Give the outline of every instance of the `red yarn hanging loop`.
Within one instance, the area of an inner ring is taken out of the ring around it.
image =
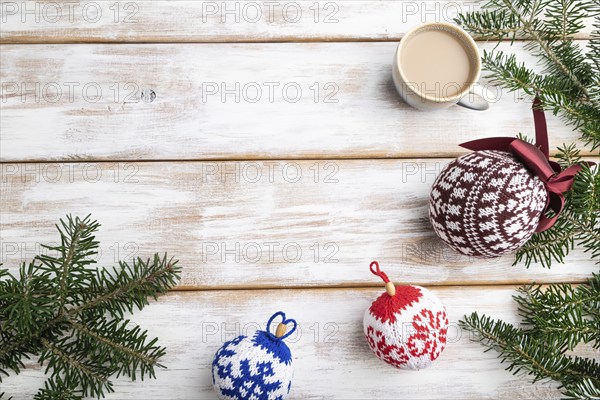
[[[377,261],[373,261],[370,265],[370,271],[375,275],[381,277],[384,282],[386,283],[390,282],[390,280],[385,272],[381,271],[380,268],[379,264]]]

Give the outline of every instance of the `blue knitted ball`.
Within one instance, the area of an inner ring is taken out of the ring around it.
[[[272,316],[267,325],[267,331],[258,331],[252,336],[240,336],[223,344],[216,354],[212,364],[213,385],[220,399],[235,400],[281,400],[287,397],[290,390],[293,372],[291,351],[283,340],[294,332],[297,323],[293,320],[287,320],[281,311]],[[277,316],[281,316],[284,324],[291,323],[294,327],[284,336],[278,337],[269,332],[271,324]]]

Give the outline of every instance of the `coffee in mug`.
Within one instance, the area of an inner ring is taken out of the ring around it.
[[[481,71],[481,63],[478,50],[475,42],[467,33],[458,27],[447,23],[428,23],[415,28],[408,32],[402,39],[399,45],[394,62],[393,73],[395,86],[402,97],[406,102],[417,109],[428,110],[446,108],[455,103],[471,109],[482,110],[489,108],[488,100],[494,98],[486,89],[477,84]]]

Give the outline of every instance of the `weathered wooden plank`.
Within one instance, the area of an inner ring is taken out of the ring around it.
[[[290,398],[345,399],[395,399],[399,396],[412,399],[469,399],[556,398],[559,394],[555,385],[547,383],[531,384],[527,377],[515,376],[506,371],[493,352],[485,353],[480,345],[470,341],[468,332],[462,331],[456,322],[465,314],[476,310],[509,322],[519,322],[512,296],[515,292],[512,287],[432,288],[446,305],[451,325],[448,334],[448,346],[437,361],[428,368],[420,371],[399,371],[382,362],[374,356],[363,338],[362,319],[364,311],[383,289],[236,291],[190,292],[171,294],[134,316],[133,320],[157,336],[168,349],[164,362],[168,369],[159,371],[155,380],[133,383],[118,381],[111,399],[215,399],[211,384],[211,358],[224,340],[262,328],[272,313],[280,309],[299,322],[300,330],[287,340],[294,358],[294,377]],[[33,368],[16,377],[8,377],[1,388],[18,400],[31,398],[42,382],[42,373]],[[582,351],[582,355],[594,356],[591,351]]]
[[[458,144],[478,137],[533,134],[533,120],[529,103],[520,100],[520,94],[502,92],[498,102],[488,111],[477,112],[455,107],[434,113],[417,112],[401,101],[391,82],[391,64],[396,45],[392,43],[322,43],[318,44],[249,44],[59,45],[3,46],[0,76],[2,83],[1,112],[2,136],[0,161],[88,160],[241,159],[428,157],[449,157],[462,152]],[[549,117],[552,146],[576,141],[579,135],[556,118]],[[535,64],[519,44],[513,48],[520,58]]]
[[[85,0],[75,2],[63,1],[28,1],[2,1],[0,9],[1,29],[0,43],[126,42],[204,42],[297,41],[398,40],[408,29],[423,22],[440,21],[451,22],[458,13],[480,9],[480,3],[475,1],[342,0],[329,1],[325,0],[267,1],[239,0],[218,1],[146,0],[112,2]],[[593,27],[590,20],[578,37],[588,38]]]
[[[430,285],[581,281],[597,269],[587,253],[573,252],[566,265],[558,265],[549,270],[536,267],[511,266],[512,257],[492,261],[473,259],[456,254],[436,239],[428,222],[427,200],[431,184],[448,160],[407,160],[383,160],[200,162],[2,164],[0,261],[13,268],[22,260],[32,258],[42,243],[58,241],[53,226],[66,212],[83,216],[91,213],[104,225],[98,237],[102,243],[100,260],[102,265],[111,265],[118,260],[165,251],[179,258],[184,269],[181,288],[237,288],[378,285],[379,281],[368,272],[370,260],[378,259],[394,279]]]

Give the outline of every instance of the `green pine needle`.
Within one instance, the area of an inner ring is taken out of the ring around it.
[[[538,59],[538,65],[528,65],[518,60],[516,56],[496,49],[483,52],[482,63],[491,83],[531,97],[538,96],[546,110],[551,111],[569,125],[580,132],[583,143],[600,154],[600,0],[588,1],[576,0],[543,1],[529,0],[488,0],[481,11],[462,13],[455,20],[475,36],[499,42],[505,39],[530,39],[524,47]],[[567,195],[565,208],[552,229],[536,234],[516,253],[515,264],[524,262],[527,267],[536,263],[548,268],[555,262],[562,263],[576,245],[581,248],[600,264],[600,167],[584,167],[576,178],[572,189]],[[582,161],[574,143],[558,149],[557,157],[562,167],[566,168]],[[587,46],[573,38],[583,29],[587,18],[593,18],[595,27]]]
[[[525,48],[540,61],[541,72],[534,72],[534,66],[527,67],[514,56],[496,50],[483,52],[482,63],[491,82],[513,91],[519,91],[531,96],[540,96],[545,108],[560,116],[565,122],[581,132],[582,140],[593,149],[600,148],[600,0],[570,0],[543,1],[537,0],[488,0],[484,5],[483,10],[459,14],[455,21],[478,38],[499,42],[505,39],[511,39],[511,44],[517,39],[528,39]],[[586,18],[594,18],[595,29],[587,46],[575,40],[575,36],[585,27]]]
[[[600,0],[487,0],[482,11],[463,13],[455,21],[475,36],[494,41],[528,39],[525,47],[538,61],[538,65],[526,65],[514,56],[495,49],[483,53],[482,62],[488,78],[493,84],[533,97],[539,97],[544,107],[580,133],[584,145],[600,151]],[[584,285],[554,284],[545,288],[533,285],[521,288],[515,298],[523,323],[520,328],[476,313],[464,317],[461,326],[474,334],[474,339],[490,350],[497,351],[502,362],[508,363],[507,369],[515,373],[524,372],[535,382],[549,380],[559,382],[564,398],[600,398],[600,364],[594,359],[566,355],[581,344],[600,349],[600,274],[594,274]],[[586,166],[577,174],[571,191],[567,193],[565,207],[553,227],[544,232],[535,234],[516,254],[515,264],[523,261],[527,267],[536,262],[548,268],[556,262],[562,263],[575,246],[581,248],[600,265],[600,167]],[[563,168],[582,162],[580,152],[573,143],[558,148],[557,160]],[[585,26],[586,18],[593,18],[595,29],[587,42],[573,40]]]
[[[522,320],[522,327],[516,327],[511,324],[474,313],[463,318],[460,322],[460,326],[473,334],[472,339],[486,347],[486,351],[492,350],[497,351],[501,362],[508,363],[507,369],[515,374],[522,372],[530,376],[533,382],[552,380],[560,383],[560,387],[565,398],[600,398],[600,364],[594,359],[567,355],[566,352],[581,344],[588,344],[600,350],[600,274],[593,274],[586,284],[575,286],[567,284],[553,284],[546,287],[533,285],[520,288],[519,295],[514,297]]]
[[[545,290],[540,286],[528,286],[520,289],[520,295],[515,297],[520,314],[523,318],[523,327],[516,327],[511,324],[474,313],[464,317],[460,323],[461,327],[473,333],[472,339],[484,345],[489,350],[495,350],[503,363],[508,363],[507,369],[515,374],[523,372],[530,376],[533,382],[552,380],[559,382],[566,397],[580,398],[584,397],[595,398],[600,395],[600,365],[596,360],[566,355],[566,350],[573,350],[578,344],[587,343],[596,348],[600,348],[600,274],[594,274],[587,284],[576,287],[565,284],[552,284]]]
[[[180,272],[177,261],[157,254],[151,259],[134,259],[132,263],[122,262],[111,270],[94,268],[99,245],[94,236],[100,225],[89,217],[82,218],[67,216],[57,227],[61,240],[59,246],[44,246],[57,256],[39,255],[27,264],[22,264],[16,277],[0,269],[0,383],[2,375],[17,374],[25,367],[23,360],[35,357],[49,377],[34,399],[79,399],[91,396],[101,398],[113,390],[112,377],[125,376],[132,380],[155,377],[156,368],[161,368],[160,360],[167,349],[158,345],[156,338],[149,338],[147,332],[125,319],[125,315],[142,309],[153,299],[166,292],[178,283]]]
[[[545,267],[551,267],[553,262],[563,263],[568,254],[577,246],[581,247],[593,259],[600,264],[600,167],[584,166],[582,170],[577,174],[571,191],[566,194],[566,202],[564,210],[553,227],[543,232],[536,234],[522,247],[516,253],[515,263],[524,262],[528,268],[532,263],[538,263]],[[572,145],[559,148],[558,161],[566,167],[580,161],[579,151]]]

